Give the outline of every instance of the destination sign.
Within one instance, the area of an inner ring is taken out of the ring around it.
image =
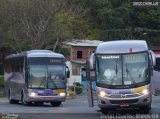
[[[47,65],[58,64],[63,64],[65,62],[64,59],[60,58],[29,58],[28,62],[29,64],[40,65],[44,65],[49,64]]]
[[[121,57],[117,55],[111,55],[109,56],[101,56],[102,59],[116,59]]]
[[[64,61],[64,59],[52,58],[53,59],[49,59],[49,64],[62,64]]]
[[[141,54],[132,54],[134,55],[130,55],[124,56],[125,61],[128,62],[145,62],[145,56]]]

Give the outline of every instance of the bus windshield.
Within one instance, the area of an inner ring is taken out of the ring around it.
[[[29,72],[27,73],[29,73],[28,84],[29,88],[45,88],[54,89],[61,88],[65,88],[65,65],[63,63],[59,63],[58,64],[58,60],[62,60],[60,59],[56,59],[57,61],[56,61],[57,63],[54,62],[53,64],[53,60],[55,59],[40,59],[34,58],[33,60],[33,58],[29,60],[32,60],[28,62],[29,64],[28,63],[29,68]],[[36,62],[34,61],[35,59],[36,61]]]
[[[97,64],[96,62],[97,68],[96,72],[97,74],[97,83],[101,84],[112,85],[132,85],[144,82],[148,80],[148,57],[147,53],[136,53],[138,54],[134,54],[116,55],[97,55]]]
[[[64,81],[65,77],[65,67],[62,65],[48,65],[48,76],[49,74],[48,81],[48,88],[64,88],[65,86],[65,79]]]
[[[29,85],[28,83],[29,88],[47,88],[47,69],[46,65],[30,65],[29,68],[30,69],[29,72],[29,83],[28,81]]]

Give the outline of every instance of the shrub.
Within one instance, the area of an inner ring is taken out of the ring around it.
[[[81,94],[83,90],[83,88],[81,87],[76,87],[75,90],[76,94]]]
[[[75,93],[73,91],[69,90],[68,92],[68,96],[72,98],[72,100],[75,96]]]
[[[74,92],[77,94],[81,94],[83,91],[83,87],[80,83],[76,82],[72,84],[75,86],[70,86],[69,89],[70,90]],[[76,91],[74,91],[74,90],[75,90]]]
[[[76,86],[84,86],[78,82],[74,82],[73,85]]]

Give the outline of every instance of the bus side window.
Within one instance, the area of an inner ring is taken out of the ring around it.
[[[11,63],[11,72],[15,72],[14,62],[13,61],[15,60],[12,59],[10,63]]]
[[[11,60],[8,60],[8,65],[7,63],[8,67],[9,72],[12,72],[12,64]]]
[[[23,65],[23,73],[25,73],[25,58],[23,58],[23,63],[22,61]]]
[[[5,64],[4,70],[6,73],[10,73],[9,66],[10,68],[9,64],[9,61],[7,60],[6,59]]]
[[[23,72],[23,58],[17,58],[18,61],[17,61],[14,59],[12,63],[12,64],[14,68],[14,72]]]
[[[22,74],[23,70],[23,66],[24,68],[23,64],[24,65],[22,56],[20,59],[19,66],[19,70]]]

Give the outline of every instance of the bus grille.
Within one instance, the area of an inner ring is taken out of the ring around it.
[[[138,99],[133,99],[131,100],[110,100],[110,103],[115,104],[121,104],[126,103],[130,104],[133,103],[137,103],[138,101]]]
[[[125,94],[125,98],[132,98],[140,96],[140,94]],[[122,95],[120,94],[112,94],[107,96],[110,98],[122,98]]]

